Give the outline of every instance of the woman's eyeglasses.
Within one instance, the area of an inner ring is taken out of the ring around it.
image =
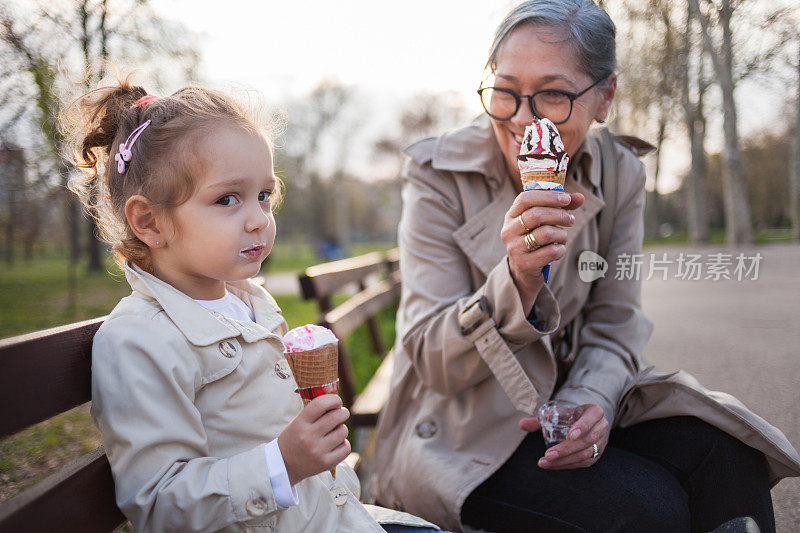
[[[576,93],[555,89],[549,89],[538,91],[530,95],[520,95],[509,89],[494,87],[482,87],[477,90],[486,113],[496,120],[510,120],[518,111],[523,99],[527,99],[532,113],[539,119],[547,118],[557,125],[567,122],[571,115],[574,101],[609,77],[607,75],[602,77],[581,92]]]

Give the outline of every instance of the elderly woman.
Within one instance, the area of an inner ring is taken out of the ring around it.
[[[403,214],[399,232],[403,286],[391,397],[379,423],[374,486],[378,502],[414,513],[452,529],[575,531],[707,531],[736,516],[751,515],[765,532],[775,528],[769,487],[783,477],[800,474],[800,458],[784,435],[724,393],[710,393],[684,372],[662,374],[645,367],[641,354],[652,328],[640,307],[640,283],[636,276],[607,275],[591,283],[580,280],[577,259],[583,250],[599,252],[611,264],[642,249],[645,170],[633,152],[643,143],[630,137],[621,142],[603,130],[589,132],[591,123],[605,121],[616,90],[614,25],[606,13],[589,0],[537,0],[518,5],[498,27],[487,65],[490,75],[478,90],[486,112],[469,127],[410,146],[403,176]],[[524,129],[536,115],[556,123],[570,157],[564,193],[546,191],[522,192],[517,160]],[[582,413],[565,441],[547,450],[534,413],[538,405],[554,397],[580,404]],[[549,283],[543,280],[542,266],[553,263]]]

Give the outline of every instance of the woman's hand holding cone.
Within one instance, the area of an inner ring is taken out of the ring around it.
[[[278,437],[278,443],[291,484],[293,485],[306,478],[334,468],[347,457],[351,450],[351,445],[347,439],[348,431],[344,423],[349,417],[349,411],[342,406],[342,401],[337,395],[325,394],[314,399],[292,420]]]
[[[504,226],[501,231],[501,238],[507,250],[511,275],[519,292],[525,313],[529,313],[544,282],[541,271],[544,266],[562,257],[566,251],[567,234],[565,228],[573,225],[575,218],[568,212],[580,207],[585,200],[582,194],[547,191],[525,191],[519,194],[505,216]],[[541,247],[532,252],[524,242],[526,232],[520,223],[518,216],[522,218],[525,227],[534,232],[534,237]]]

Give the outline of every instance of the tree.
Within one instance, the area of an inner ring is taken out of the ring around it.
[[[700,23],[703,42],[714,69],[716,79],[722,95],[723,125],[725,143],[723,153],[723,175],[727,240],[729,244],[752,244],[750,210],[747,201],[740,153],[736,103],[734,98],[735,82],[733,71],[733,39],[731,21],[734,11],[732,0],[721,0],[720,9],[716,10],[717,23],[722,33],[721,43],[717,46],[711,38],[711,25],[708,14],[701,12],[698,0],[688,0]],[[708,4],[712,9],[714,4]]]
[[[0,115],[4,107],[27,101],[36,104],[24,110],[24,120],[37,123],[47,145],[53,173],[59,177],[49,187],[65,187],[71,169],[64,158],[64,140],[57,128],[57,121],[63,106],[100,80],[106,73],[109,59],[123,65],[128,62],[144,67],[153,80],[184,82],[194,78],[198,57],[190,36],[182,26],[159,19],[146,0],[75,0],[55,5],[41,1],[37,2],[8,4],[0,8],[0,59],[3,68],[24,90],[14,102],[0,102]],[[81,255],[80,237],[84,224],[78,203],[71,195],[65,195],[65,213],[70,229],[70,265],[73,270]],[[90,245],[90,268],[100,268],[99,247]],[[29,151],[34,149],[36,142],[26,138],[22,147]],[[96,243],[93,229],[88,243]]]
[[[345,86],[334,80],[324,80],[306,97],[289,104],[289,127],[286,132],[284,146],[276,155],[277,164],[288,174],[287,192],[291,187],[294,193],[285,197],[286,206],[282,211],[283,226],[290,232],[304,230],[314,239],[335,239],[345,246],[349,240],[349,211],[347,204],[349,200],[344,185],[347,159],[350,152],[349,141],[353,132],[359,130],[361,118],[353,107],[354,88]],[[341,186],[341,190],[334,190],[337,184]],[[332,188],[327,181],[335,182]]]
[[[407,98],[400,107],[398,121],[399,127],[378,138],[372,145],[373,159],[377,162],[388,159],[392,168],[389,174],[394,177],[400,175],[400,168],[404,160],[403,155],[403,150],[412,143],[432,136],[438,135],[449,129],[464,125],[467,119],[467,109],[461,100],[449,93],[420,93]]]
[[[751,220],[743,172],[737,122],[737,107],[734,95],[737,83],[746,77],[771,68],[776,56],[793,33],[785,28],[781,31],[779,26],[787,17],[793,7],[770,6],[766,11],[763,5],[758,8],[765,13],[760,14],[752,2],[729,0],[719,0],[718,4],[710,0],[705,0],[701,8],[699,0],[689,0],[690,6],[700,24],[702,41],[711,62],[722,100],[724,144],[723,157],[723,177],[727,239],[730,244],[747,244],[752,242]],[[746,54],[740,49],[736,49],[734,41],[734,25],[736,13],[744,11],[746,7],[752,8],[739,17],[739,33],[746,33],[747,29],[743,25],[744,20],[756,23],[752,29],[762,38],[770,33],[774,34],[774,42],[767,42],[766,47]]]
[[[677,12],[673,2],[666,0],[654,0],[647,2],[628,0],[622,4],[623,16],[627,22],[622,31],[626,33],[619,41],[623,44],[620,55],[624,76],[618,92],[618,108],[623,110],[614,121],[613,128],[633,131],[640,135],[653,135],[656,144],[655,165],[652,175],[653,190],[647,192],[645,215],[645,231],[648,236],[657,236],[662,219],[661,206],[661,197],[658,187],[663,170],[662,149],[674,125],[679,125],[677,109],[680,103],[681,79],[680,47],[681,41],[679,26],[675,21]]]
[[[18,228],[21,217],[22,197],[25,191],[24,182],[24,156],[22,150],[0,145],[0,198],[2,202],[0,209],[0,219],[4,227],[4,243],[3,250],[6,262],[10,264],[14,262]]]
[[[792,224],[792,234],[794,239],[800,241],[800,54],[798,52],[797,63],[797,89],[795,108],[795,121],[793,143],[793,158],[794,160],[793,171],[790,178],[790,200]],[[798,51],[800,52],[800,40],[798,40]]]
[[[49,157],[52,161],[61,186],[66,187],[68,178],[69,166],[64,156],[64,138],[59,130],[57,122],[60,111],[60,102],[57,94],[55,65],[39,50],[27,43],[26,36],[17,30],[13,21],[7,12],[3,11],[0,14],[0,37],[15,51],[22,62],[23,67],[31,77],[35,88],[35,97],[38,124],[49,149]],[[70,231],[70,252],[68,264],[68,307],[74,307],[76,294],[76,277],[75,270],[79,255],[79,229],[80,211],[77,198],[67,194],[64,207]]]
[[[97,7],[99,11],[98,16],[97,31],[93,32],[91,25],[92,12],[88,0],[81,0],[77,6],[80,23],[80,41],[84,62],[85,84],[88,91],[95,83],[104,77],[106,64],[108,60],[108,30],[107,26],[108,14],[108,5],[107,0],[101,0]],[[96,272],[102,270],[102,265],[99,235],[99,231],[97,227],[97,214],[94,209],[90,207],[87,242],[88,261],[87,268],[90,272]],[[98,37],[100,47],[99,60],[99,68],[93,68],[95,61],[92,52],[92,40]],[[95,72],[98,80],[93,80]]]
[[[693,37],[696,33],[693,27],[694,18],[691,6],[687,5],[683,44],[680,58],[681,66],[681,105],[683,109],[685,125],[689,138],[691,159],[690,168],[686,177],[687,185],[684,189],[686,193],[685,201],[690,241],[695,244],[703,244],[709,241],[708,215],[706,209],[706,200],[708,192],[705,185],[707,169],[705,149],[706,123],[704,102],[709,83],[705,75],[705,59],[702,46],[698,49],[693,41]],[[693,62],[692,57],[698,58]]]

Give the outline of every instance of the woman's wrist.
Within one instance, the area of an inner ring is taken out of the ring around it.
[[[511,271],[512,278],[517,289],[525,316],[529,315],[539,294],[544,284],[543,278],[539,277],[537,281],[533,283],[524,283],[514,274],[513,267]]]

